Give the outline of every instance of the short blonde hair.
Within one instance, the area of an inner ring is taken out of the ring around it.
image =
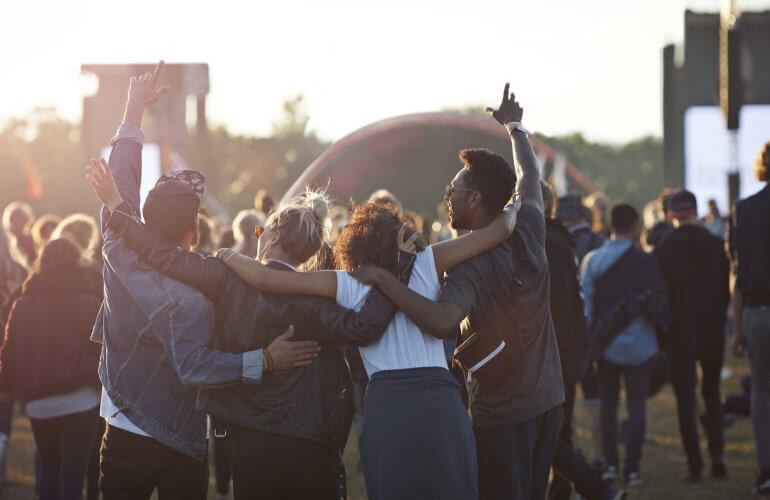
[[[94,218],[86,214],[80,213],[76,213],[64,218],[55,229],[51,236],[51,240],[61,238],[68,239],[76,245],[84,258],[91,260],[98,241],[99,230]]]
[[[18,202],[12,202],[6,206],[3,213],[2,220],[3,227],[8,231],[11,231],[12,219],[16,213],[23,213],[26,217],[29,224],[34,218],[34,214],[29,204],[16,201]]]
[[[49,240],[53,232],[60,223],[62,219],[58,215],[52,214],[44,214],[37,219],[32,226],[30,232],[37,248],[42,248]]]

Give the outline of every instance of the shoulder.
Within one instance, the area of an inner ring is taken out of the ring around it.
[[[544,213],[539,207],[531,204],[522,204],[517,215],[517,220],[516,229],[523,228],[534,229],[544,234],[546,225]]]
[[[166,275],[159,274],[163,286],[169,293],[173,299],[177,309],[184,311],[189,311],[201,308],[210,309],[210,303],[201,292],[194,288],[165,276]]]

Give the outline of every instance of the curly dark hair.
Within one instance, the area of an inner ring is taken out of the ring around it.
[[[351,271],[363,264],[374,264],[395,273],[398,272],[397,256],[398,250],[396,239],[401,226],[407,221],[394,203],[375,203],[369,202],[357,205],[353,208],[350,221],[344,228],[334,246],[334,258],[337,269]]]
[[[468,179],[469,187],[479,191],[482,196],[482,203],[493,213],[500,212],[512,196],[516,182],[516,177],[507,161],[501,156],[486,149],[463,149],[459,154],[459,158],[464,168],[468,173]]]

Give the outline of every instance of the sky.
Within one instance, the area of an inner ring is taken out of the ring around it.
[[[377,120],[401,114],[475,105],[496,105],[508,80],[525,110],[524,123],[530,129],[548,134],[581,132],[591,139],[620,142],[650,134],[661,136],[662,46],[682,40],[684,10],[718,11],[721,0],[526,0],[391,0],[383,3],[366,0],[251,1],[111,0],[4,0],[1,42],[4,63],[0,67],[0,122],[40,106],[53,107],[65,118],[79,120],[88,82],[79,72],[82,63],[186,62],[208,62],[211,86],[207,109],[209,124],[223,124],[236,133],[268,135],[285,99],[303,93],[312,131],[331,141]],[[742,9],[770,8],[770,0],[742,1]]]

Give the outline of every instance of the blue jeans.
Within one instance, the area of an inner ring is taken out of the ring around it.
[[[752,379],[751,388],[751,409],[754,437],[756,445],[758,465],[761,471],[770,471],[770,306],[748,308],[744,309],[743,318],[744,330],[748,346],[748,354]]]
[[[479,500],[545,500],[548,483],[548,474],[557,448],[563,419],[563,406],[559,405],[543,414],[526,421],[509,426],[493,428],[474,428],[478,460],[478,478]]]
[[[603,431],[602,439],[605,457],[609,466],[619,467],[618,436],[618,410],[621,376],[624,380],[626,396],[626,404],[629,417],[628,433],[626,441],[626,452],[624,470],[625,474],[638,473],[645,433],[646,415],[646,403],[651,375],[652,364],[650,359],[639,365],[617,365],[602,359],[599,363],[599,375],[601,402],[601,423]]]

